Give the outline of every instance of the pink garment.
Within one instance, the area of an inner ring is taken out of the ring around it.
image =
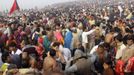
[[[54,34],[56,38],[58,41],[59,42],[63,44],[64,42],[63,43],[63,38],[60,32],[61,31],[58,31],[54,32]]]

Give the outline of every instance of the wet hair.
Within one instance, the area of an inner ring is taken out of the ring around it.
[[[123,38],[123,42],[126,46],[127,42],[127,39],[128,35],[125,35]]]
[[[121,34],[117,34],[119,35],[115,36],[115,40],[116,39],[120,42],[124,41],[123,40],[122,36],[123,37]]]
[[[56,57],[56,51],[53,49],[51,49],[50,52],[50,56],[54,57],[55,55]]]
[[[1,58],[3,63],[4,61],[4,64],[7,60],[7,59],[9,55],[10,57],[9,52],[5,51],[7,52],[3,52]]]
[[[42,35],[46,35],[47,34],[45,30],[43,32],[42,30]]]
[[[110,49],[110,44],[108,43],[103,43],[103,45],[106,49],[107,50],[109,51]]]
[[[54,42],[53,45],[53,47],[59,46],[61,44],[58,42]]]
[[[126,40],[133,40],[134,43],[134,35],[128,35]]]

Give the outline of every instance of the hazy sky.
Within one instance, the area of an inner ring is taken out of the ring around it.
[[[18,3],[21,9],[23,9],[34,8],[35,6],[39,7],[43,7],[43,6],[52,4],[62,2],[73,1],[75,0],[17,0]],[[2,11],[8,9],[8,11],[11,7],[14,1],[15,0],[0,0],[0,11]]]

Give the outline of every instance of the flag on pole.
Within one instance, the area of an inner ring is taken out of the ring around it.
[[[20,9],[16,0],[14,0],[13,6],[11,8],[9,13],[10,15],[17,10],[19,10]]]

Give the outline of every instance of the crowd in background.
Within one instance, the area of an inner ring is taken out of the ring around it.
[[[79,2],[75,1],[73,4],[73,2],[60,4],[53,7],[40,10],[36,11],[31,10],[27,11],[19,16],[11,16],[13,17],[4,16],[0,18],[0,71],[0,75],[58,75],[134,75],[134,1],[127,4],[122,3],[118,4],[110,4],[98,5],[92,4],[85,2]]]

